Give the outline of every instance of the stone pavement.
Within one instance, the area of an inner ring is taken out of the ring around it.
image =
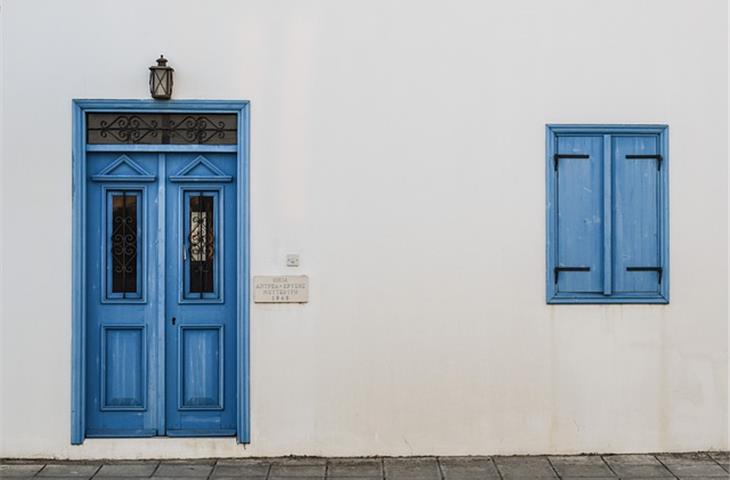
[[[143,478],[192,480],[196,479],[301,480],[329,479],[338,480],[471,480],[588,479],[597,480],[610,479],[693,480],[730,478],[730,452],[709,452],[708,453],[619,455],[472,457],[328,458],[296,457],[275,458],[161,461],[102,461],[80,462],[15,460],[0,460],[0,479],[34,478],[47,479],[98,479],[102,480]]]

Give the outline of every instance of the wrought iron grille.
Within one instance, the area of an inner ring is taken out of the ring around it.
[[[237,114],[174,114],[152,113],[87,113],[87,144],[218,144],[233,145],[237,143]]]
[[[112,263],[112,293],[137,293],[137,195],[133,193],[123,192],[112,195],[111,253]]]
[[[214,291],[213,278],[213,270],[214,266],[213,259],[215,246],[213,208],[213,197],[200,194],[190,196],[190,222],[189,243],[190,265],[190,292],[205,293]]]

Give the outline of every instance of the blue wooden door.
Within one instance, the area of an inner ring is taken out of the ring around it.
[[[155,380],[154,367],[161,360],[154,341],[159,335],[157,318],[159,289],[155,242],[158,229],[158,193],[157,183],[159,160],[157,153],[119,153],[89,153],[87,159],[90,176],[87,182],[88,219],[86,236],[87,252],[86,292],[87,326],[86,364],[87,368],[86,403],[86,435],[90,437],[127,436],[152,436],[158,433],[156,399],[161,392]]]
[[[236,431],[235,380],[236,271],[235,266],[236,244],[236,211],[235,154],[225,153],[200,155],[184,153],[167,154],[167,171],[172,173],[167,177],[165,286],[166,290],[166,387],[167,393],[166,412],[167,434],[173,436],[211,436],[234,435]]]
[[[90,152],[87,156],[87,187],[86,334],[86,435],[90,437],[151,436],[219,436],[236,434],[236,205],[236,153],[214,153]]]

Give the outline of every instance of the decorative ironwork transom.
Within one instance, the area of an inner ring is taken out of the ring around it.
[[[87,144],[210,144],[235,145],[237,141],[237,114],[226,114],[146,113],[87,113]]]

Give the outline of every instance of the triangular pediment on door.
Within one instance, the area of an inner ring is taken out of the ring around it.
[[[171,182],[231,182],[232,176],[227,174],[203,156],[201,154],[184,167],[176,174],[169,177]]]
[[[157,176],[150,173],[132,159],[126,155],[121,155],[115,160],[100,172],[90,177],[95,181],[134,181],[151,182],[155,180]]]

